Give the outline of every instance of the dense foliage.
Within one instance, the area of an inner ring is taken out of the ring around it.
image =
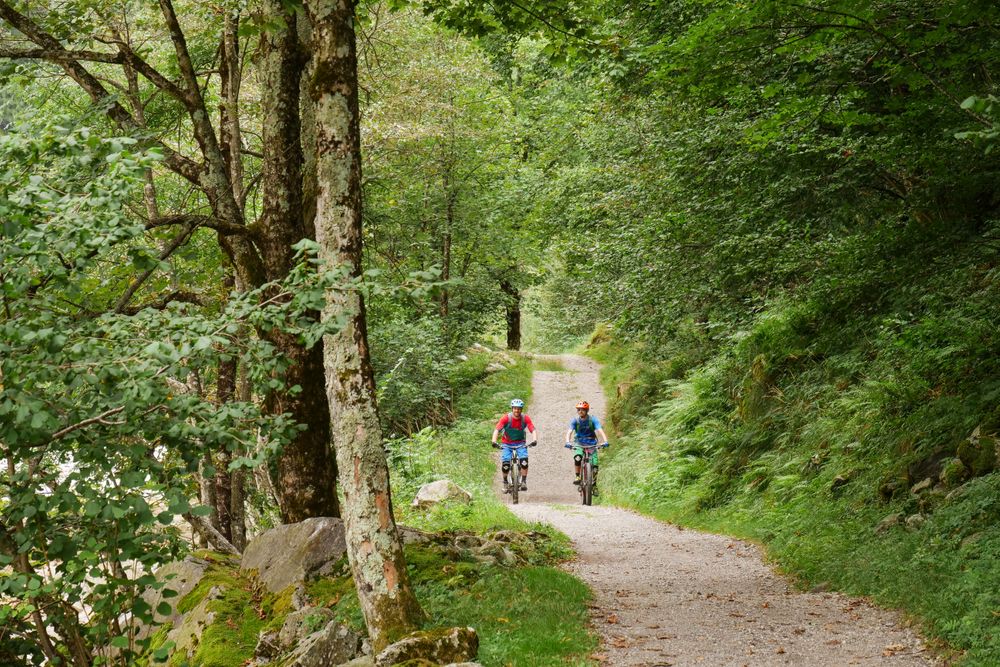
[[[536,337],[552,345],[580,338],[567,322],[612,322],[610,337],[630,346],[626,358],[612,354],[611,394],[620,394],[615,416],[631,444],[611,467],[619,499],[670,516],[744,532],[771,541],[784,561],[801,572],[906,606],[934,621],[934,630],[984,664],[996,661],[995,605],[996,473],[998,310],[997,265],[998,167],[995,151],[995,68],[1000,54],[994,3],[904,2],[612,3],[623,38],[620,53],[587,68],[576,159],[567,160],[537,215],[562,217],[573,231],[558,242],[566,272],[554,278],[538,296],[574,313],[557,328],[543,324]],[[913,533],[872,531],[880,520],[899,511]],[[915,577],[929,583],[918,592],[909,584]],[[929,492],[909,491],[929,477]]]
[[[628,443],[608,467],[616,498],[670,516],[737,530],[768,540],[796,571],[900,603],[930,619],[937,633],[985,664],[995,658],[997,498],[999,173],[999,10],[995,2],[934,0],[709,2],[681,0],[516,3],[428,0],[358,5],[364,173],[364,278],[341,288],[364,288],[381,416],[398,484],[407,491],[439,473],[449,454],[461,454],[478,477],[489,462],[471,449],[481,404],[444,437],[429,429],[451,423],[493,360],[470,346],[526,346],[550,352],[576,345],[600,322],[599,353],[610,361],[614,416]],[[306,455],[289,471],[281,451],[327,452],[326,407],[307,401],[323,391],[317,341],[341,322],[317,323],[325,289],[345,275],[317,268],[310,239],[315,190],[306,86],[281,75],[314,76],[299,59],[305,32],[300,2],[179,2],[179,26],[169,27],[173,5],[90,0],[71,3],[0,2],[3,114],[0,142],[0,458],[0,598],[0,657],[63,658],[82,666],[104,646],[134,647],[130,625],[151,615],[137,596],[152,567],[184,551],[201,513],[239,547],[245,532],[277,520],[276,499],[319,467]],[[911,517],[911,532],[872,532],[883,516]],[[906,584],[940,574],[918,599]],[[478,519],[442,516],[434,528]],[[325,508],[336,507],[331,471]],[[35,638],[48,626],[56,645]],[[909,492],[929,477],[930,493]]]

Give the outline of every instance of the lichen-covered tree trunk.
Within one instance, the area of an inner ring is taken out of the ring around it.
[[[401,540],[394,520],[387,467],[375,401],[375,388],[367,341],[364,303],[360,291],[347,287],[328,290],[324,317],[345,319],[342,330],[326,337],[324,349],[331,423],[344,496],[343,515],[347,537],[349,559],[372,644],[376,651],[416,627],[424,617],[409,583]],[[312,26],[314,67],[311,93],[315,103],[318,191],[315,225],[322,258],[328,266],[347,266],[354,277],[360,276],[362,249],[361,169],[356,42],[353,4],[347,0],[312,0],[305,3]]]
[[[263,4],[275,27],[265,32],[262,40],[259,65],[263,86],[263,143],[265,155],[262,178],[263,208],[258,224],[257,242],[269,280],[279,280],[287,275],[294,265],[294,244],[313,235],[311,220],[306,220],[303,190],[303,159],[300,116],[300,82],[306,59],[300,43],[296,11],[280,0],[268,0]],[[297,394],[282,392],[272,395],[267,402],[271,411],[290,413],[296,421],[306,427],[284,450],[278,462],[278,490],[282,519],[286,522],[297,522],[314,516],[340,516],[336,489],[337,469],[330,438],[329,410],[324,385],[325,380],[322,346],[306,349],[294,335],[274,331],[268,337],[292,363],[285,376],[287,386],[299,386],[303,390]]]

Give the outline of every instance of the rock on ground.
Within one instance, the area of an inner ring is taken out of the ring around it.
[[[240,566],[242,572],[256,570],[259,578],[272,593],[280,592],[290,585],[311,578],[328,574],[336,563],[346,554],[346,544],[343,524],[341,519],[323,517],[308,519],[298,523],[283,525],[270,530],[253,539],[246,548]]]
[[[322,629],[309,635],[299,642],[290,656],[281,663],[285,667],[328,667],[332,665],[340,665],[354,659],[359,652],[360,636],[348,628],[331,621]]]
[[[412,503],[412,507],[425,508],[446,501],[455,501],[465,503],[471,502],[472,495],[467,491],[448,479],[444,479],[422,485]]]
[[[182,616],[176,610],[177,603],[195,588],[201,580],[210,565],[209,561],[192,556],[188,556],[182,560],[166,564],[159,568],[155,573],[158,581],[166,583],[164,587],[158,590],[150,587],[143,593],[142,598],[154,610],[165,600],[171,607],[171,614],[164,616],[154,611],[154,617],[156,625],[171,621],[176,626]],[[157,626],[153,625],[143,627],[139,634],[140,638],[146,637]],[[163,598],[164,589],[174,590],[177,594],[169,598]]]
[[[455,627],[446,629],[416,632],[389,646],[378,655],[375,661],[377,667],[387,667],[410,660],[425,660],[438,665],[468,662],[478,655],[479,640],[476,631],[472,628]]]

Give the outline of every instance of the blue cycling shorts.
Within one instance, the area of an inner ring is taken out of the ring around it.
[[[501,450],[501,461],[508,462],[512,459],[513,450],[504,445]],[[528,457],[528,449],[526,444],[522,444],[516,447],[519,460],[526,460]]]

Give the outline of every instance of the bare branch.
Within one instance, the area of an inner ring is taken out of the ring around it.
[[[52,62],[59,62],[70,61],[120,64],[125,61],[122,53],[107,53],[85,50],[72,51],[64,49],[51,49],[39,48],[18,50],[20,49],[0,48],[0,58],[19,59],[40,59]]]
[[[240,235],[247,236],[252,235],[252,230],[246,226],[227,222],[211,216],[186,214],[182,215],[166,216],[150,221],[146,226],[147,230],[176,225],[195,225],[212,229],[224,235]]]
[[[143,310],[148,309],[163,310],[171,303],[178,302],[191,303],[199,305],[205,305],[206,301],[201,295],[195,292],[183,290],[173,290],[152,301],[143,303],[132,306],[125,307],[118,312],[127,315],[134,315]]]
[[[106,106],[108,116],[121,128],[131,130],[138,128],[137,120],[119,102],[115,101],[98,79],[85,68],[79,61],[66,56],[50,60],[61,67],[90,97],[97,107]],[[60,53],[69,53],[56,38],[46,32],[28,17],[14,9],[10,3],[0,0],[0,16],[44,51]],[[180,175],[195,184],[200,184],[202,167],[190,159],[161,142],[159,146],[164,155],[167,166]]]
[[[216,548],[215,549],[224,553],[232,555],[240,555],[240,551],[207,520],[203,517],[197,516],[186,512],[183,516],[197,533]]]
[[[126,307],[136,292],[149,278],[154,272],[156,267],[148,269],[135,279],[126,291],[125,291],[116,304],[114,311],[117,313],[121,313],[125,312]],[[171,256],[180,246],[184,244],[198,226],[197,223],[190,222],[185,225],[183,230],[161,251],[158,259],[162,262]]]
[[[51,436],[50,441],[54,441],[62,438],[71,433],[91,425],[104,422],[109,417],[120,413],[124,410],[125,406],[120,406],[108,410],[94,417],[89,418],[75,424],[66,427],[56,432]]]

